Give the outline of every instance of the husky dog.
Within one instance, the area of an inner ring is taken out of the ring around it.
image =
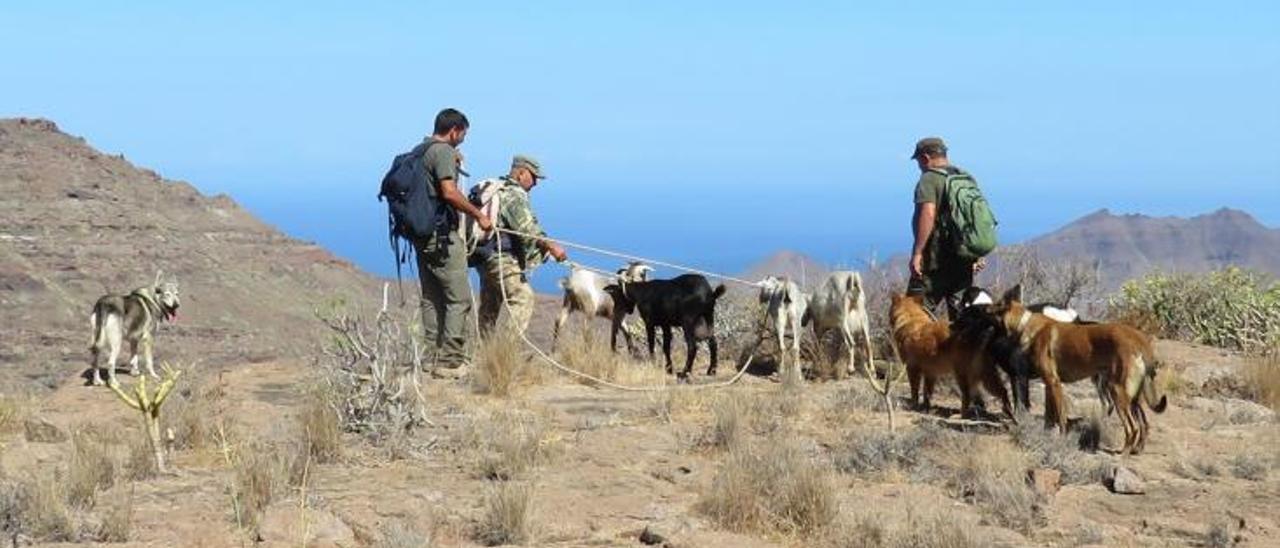
[[[131,350],[130,369],[132,375],[139,375],[139,346],[149,374],[153,377],[158,378],[153,366],[153,333],[161,320],[170,321],[176,319],[179,302],[178,282],[174,281],[161,282],[161,273],[157,272],[155,283],[151,286],[139,288],[126,295],[107,295],[100,298],[94,306],[90,319],[93,336],[90,349],[92,354],[93,385],[103,385],[100,360],[103,351],[107,353],[107,370],[110,383],[116,384],[115,372],[117,360],[123,343],[127,341]]]

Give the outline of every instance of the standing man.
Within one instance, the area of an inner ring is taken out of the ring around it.
[[[940,137],[927,137],[917,141],[912,157],[916,162],[922,174],[916,185],[914,195],[915,208],[912,223],[914,243],[909,266],[911,276],[906,293],[924,296],[926,308],[932,313],[940,302],[945,302],[949,318],[954,319],[961,293],[973,284],[974,274],[986,267],[984,258],[974,260],[962,258],[954,238],[945,235],[948,199],[946,192],[948,179],[960,175],[972,183],[972,177],[959,168],[950,164],[947,155],[947,147]]]
[[[510,324],[517,332],[523,332],[527,327],[533,311],[535,297],[526,274],[543,262],[548,254],[558,261],[564,261],[567,256],[560,246],[551,241],[501,232],[497,232],[475,250],[473,262],[479,270],[481,282],[479,320],[482,333],[491,332],[503,307],[503,289],[505,288]],[[546,236],[533,211],[529,193],[545,175],[538,160],[526,155],[514,155],[509,174],[491,183],[498,188],[490,190],[497,200],[496,227],[536,236]],[[501,239],[501,254],[498,253],[498,239]]]
[[[422,294],[421,309],[425,342],[435,349],[433,375],[442,378],[457,378],[466,373],[467,357],[467,319],[471,309],[471,290],[468,277],[466,245],[458,231],[461,212],[473,218],[482,229],[490,229],[491,223],[466,197],[458,188],[459,173],[467,175],[461,168],[462,158],[456,147],[462,144],[469,128],[469,120],[458,110],[446,108],[436,116],[432,135],[427,138],[428,145],[424,153],[424,164],[428,184],[434,185],[443,207],[446,226],[435,235],[415,245]]]

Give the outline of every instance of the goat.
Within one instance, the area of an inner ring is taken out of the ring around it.
[[[610,291],[605,290],[606,282],[598,275],[573,264],[569,276],[559,281],[564,293],[561,309],[554,323],[552,349],[555,349],[560,331],[571,313],[577,311],[591,317],[599,317],[611,320],[611,349],[616,350],[616,342],[618,331],[622,332],[629,351],[634,351],[629,327],[624,323],[625,313],[617,313],[616,300]],[[633,262],[618,270],[617,279],[627,281],[645,281],[653,268],[642,263]]]
[[[800,380],[800,358],[801,320],[806,314],[810,298],[808,294],[801,291],[797,284],[789,279],[769,276],[759,282],[760,289],[759,300],[764,307],[765,319],[774,329],[780,354],[778,369],[783,378],[794,381]],[[793,357],[791,367],[787,369],[786,362],[788,351],[784,338],[789,330],[792,336],[791,353]]]
[[[855,271],[837,271],[831,273],[821,286],[814,292],[806,312],[802,318],[802,326],[812,323],[814,332],[820,342],[829,331],[835,330],[839,332],[849,352],[850,362],[847,369],[852,374],[856,362],[855,353],[857,346],[854,333],[861,333],[866,352],[866,373],[870,382],[875,386],[874,365],[869,330],[869,324],[864,287],[860,274]]]
[[[637,310],[645,324],[649,355],[654,356],[655,332],[660,327],[663,332],[663,346],[667,373],[674,372],[671,357],[671,331],[673,327],[682,327],[687,347],[686,364],[683,372],[677,376],[683,380],[689,377],[696,354],[698,341],[707,339],[710,353],[710,365],[707,371],[707,376],[713,376],[716,370],[718,350],[714,332],[714,309],[717,300],[725,294],[725,285],[718,285],[713,290],[705,277],[694,274],[685,274],[672,279],[635,282],[622,281],[604,289],[614,295],[619,314]]]

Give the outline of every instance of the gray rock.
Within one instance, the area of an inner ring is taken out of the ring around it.
[[[1143,481],[1133,471],[1121,466],[1115,466],[1110,468],[1104,478],[1104,483],[1108,489],[1117,494],[1143,494],[1145,491]]]
[[[24,422],[25,438],[28,442],[37,443],[62,443],[67,441],[68,435],[62,429],[46,420],[34,417],[29,417]]]

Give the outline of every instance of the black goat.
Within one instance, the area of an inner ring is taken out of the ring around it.
[[[715,375],[718,349],[714,334],[714,310],[716,302],[726,292],[725,285],[718,285],[713,289],[705,277],[694,274],[686,274],[672,279],[622,283],[609,286],[605,289],[614,297],[619,317],[637,309],[645,324],[649,352],[652,357],[654,352],[656,329],[661,328],[663,332],[663,348],[668,373],[674,372],[671,354],[672,327],[682,327],[687,347],[686,366],[678,378],[687,379],[691,371],[696,355],[698,341],[707,339],[710,353],[710,364],[706,375]]]

